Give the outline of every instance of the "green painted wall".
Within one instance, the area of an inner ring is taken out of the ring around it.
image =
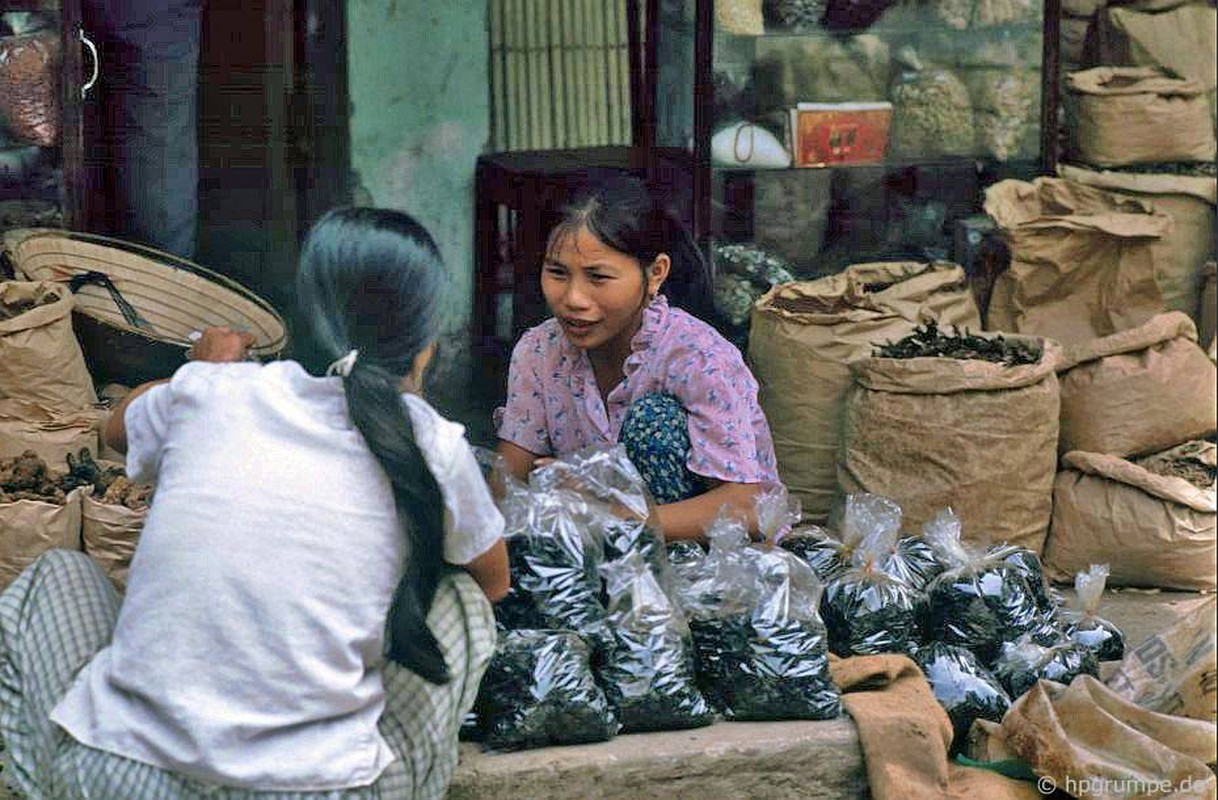
[[[356,201],[405,210],[415,215],[436,237],[453,277],[446,328],[450,333],[464,327],[470,318],[473,278],[473,180],[476,157],[483,151],[489,132],[489,79],[487,59],[487,5],[486,0],[347,0],[352,165],[366,193]]]

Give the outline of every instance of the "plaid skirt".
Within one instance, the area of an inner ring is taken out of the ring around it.
[[[310,792],[252,791],[213,784],[80,744],[49,720],[49,713],[87,662],[110,641],[121,601],[100,568],[84,553],[53,549],[39,557],[0,596],[0,735],[5,745],[3,778],[30,800],[115,800],[201,798],[228,800],[372,800],[444,797],[457,761],[459,726],[474,702],[479,682],[495,646],[495,630],[491,606],[473,578],[455,569],[442,578],[427,622],[439,641],[454,679],[438,687],[391,663],[383,671],[387,704],[378,728],[397,757],[373,784],[345,790]]]

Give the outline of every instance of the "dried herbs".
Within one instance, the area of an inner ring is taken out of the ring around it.
[[[111,465],[105,466],[97,464],[88,448],[81,448],[75,456],[71,453],[65,454],[68,470],[62,479],[63,490],[69,491],[80,486],[89,486],[93,488],[95,497],[102,498],[115,480],[124,475],[123,468]]]
[[[861,543],[853,554],[851,568],[827,584],[821,605],[833,652],[841,656],[902,652],[908,652],[918,638],[922,594],[904,580],[885,573],[881,568],[895,548],[900,525],[900,508],[890,501],[871,495],[852,495],[847,498],[847,520],[865,532]]]
[[[66,495],[58,476],[51,472],[44,460],[31,450],[26,450],[19,456],[0,461],[0,503],[5,503],[26,500],[51,503],[62,505],[66,500]]]
[[[730,720],[830,719],[840,714],[840,695],[829,674],[827,636],[818,612],[821,588],[810,568],[793,555],[782,550],[763,550],[744,545],[738,553],[749,568],[736,574],[736,579],[746,583],[726,592],[726,601],[715,607],[705,608],[689,622],[694,637],[699,683]]]
[[[969,333],[967,329],[962,333],[950,334],[940,331],[937,322],[929,320],[908,336],[894,343],[890,342],[876,348],[874,352],[875,357],[901,359],[927,357],[942,357],[959,359],[982,360],[1011,366],[1037,364],[1042,356],[1032,343],[1008,340],[1000,334],[989,336],[976,336]]]
[[[0,302],[0,319],[11,319],[21,315],[41,306],[51,305],[59,301],[59,297],[53,292],[47,292],[37,299],[24,299],[11,302]]]
[[[528,491],[528,500],[505,506],[509,534],[506,540],[513,588],[496,607],[496,617],[507,629],[555,629],[576,631],[587,637],[595,649],[608,643],[608,635],[605,626],[605,610],[600,599],[600,581],[597,570],[603,559],[602,544],[588,535],[590,507],[577,493],[559,489]]]
[[[961,542],[959,519],[948,509],[937,515],[926,526],[924,536],[948,568],[928,586],[928,628],[939,641],[965,647],[987,663],[996,657],[1003,642],[1013,641],[1043,625],[1044,618],[1033,592],[1024,576],[1019,570],[987,553],[968,551]]]
[[[477,703],[481,739],[487,747],[499,750],[513,750],[550,745],[605,741],[617,733],[618,723],[604,693],[595,681],[589,663],[589,649],[580,637],[571,632],[547,630],[517,630],[501,634],[495,653],[482,680]]]
[[[981,719],[1000,722],[1011,704],[1011,699],[997,678],[983,666],[971,652],[965,648],[933,642],[919,651],[917,659],[936,698],[946,711],[952,723],[957,747],[963,742],[974,720]]]
[[[1060,619],[1067,639],[1085,647],[1094,654],[1099,661],[1119,660],[1123,658],[1125,648],[1123,634],[1114,624],[1098,616],[1097,611],[1104,592],[1109,571],[1107,565],[1091,565],[1088,570],[1079,572],[1075,578],[1075,587],[1080,609],[1071,609],[1061,612]]]
[[[1029,637],[1022,637],[1011,642],[1004,643],[995,664],[995,673],[1012,698],[1017,698],[1033,687],[1038,680],[1045,679],[1068,685],[1077,675],[1084,674],[1098,676],[1098,663],[1094,655],[1085,647],[1067,639],[1046,647],[1038,644]]]
[[[680,729],[711,724],[713,712],[694,681],[694,662],[689,640],[689,629],[680,611],[667,597],[640,554],[632,553],[624,558],[604,565],[601,569],[609,598],[608,621],[609,645],[597,671],[598,679],[615,710],[625,732]]]

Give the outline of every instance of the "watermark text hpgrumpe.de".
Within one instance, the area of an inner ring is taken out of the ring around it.
[[[1047,776],[1040,776],[1036,782],[1037,788],[1040,793],[1047,796],[1059,789],[1076,798],[1103,797],[1141,797],[1170,796],[1177,792],[1190,792],[1201,787],[1201,783],[1189,775],[1179,780],[1132,777],[1110,777],[1096,776],[1081,778],[1066,776],[1060,781]]]

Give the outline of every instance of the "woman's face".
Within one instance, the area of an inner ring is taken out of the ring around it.
[[[559,228],[551,238],[542,270],[541,287],[547,304],[569,340],[578,347],[591,351],[628,349],[630,340],[639,328],[647,298],[657,292],[668,272],[669,257],[662,253],[648,268],[646,281],[642,267],[637,259],[608,247],[584,226],[575,229]]]

